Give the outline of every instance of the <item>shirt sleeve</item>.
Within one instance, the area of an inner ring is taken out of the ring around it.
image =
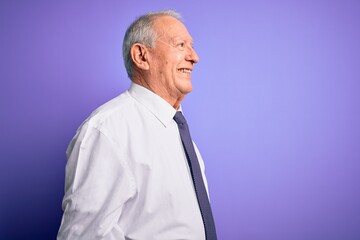
[[[113,142],[98,129],[85,125],[81,129],[74,138],[71,143],[67,152],[68,160],[66,167],[65,188],[65,194],[62,205],[64,212],[57,238],[58,240],[71,239],[84,239],[88,240],[92,239],[117,240],[125,239],[124,234],[124,229],[118,224],[124,205],[135,195],[135,184],[129,168],[119,150]]]

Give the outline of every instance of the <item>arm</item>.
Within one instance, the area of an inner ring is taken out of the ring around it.
[[[133,178],[127,164],[112,141],[99,130],[87,125],[85,125],[73,140],[68,149],[68,161],[66,167],[65,194],[62,205],[64,212],[60,229],[58,235],[58,240],[67,239],[84,239],[88,240],[93,239],[125,239],[124,234],[124,229],[118,224],[124,204],[135,195],[135,186]]]

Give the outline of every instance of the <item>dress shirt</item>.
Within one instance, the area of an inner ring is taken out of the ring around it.
[[[176,122],[172,119],[177,111],[162,98],[142,86],[132,83],[129,90],[106,103],[93,112],[90,116],[80,127],[68,147],[65,184],[65,193],[62,205],[64,212],[57,239],[63,239],[152,240],[169,240],[176,239],[201,240],[205,239],[204,228],[187,161]],[[207,183],[204,174],[204,163],[195,145],[196,153],[198,157],[206,187]]]

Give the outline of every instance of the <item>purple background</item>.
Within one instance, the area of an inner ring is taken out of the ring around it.
[[[98,106],[125,90],[129,84],[122,61],[121,50],[122,39],[126,28],[137,16],[148,11],[172,8],[183,14],[185,22],[193,36],[200,59],[193,74],[194,93],[189,94],[183,104],[193,135],[205,159],[213,209],[218,229],[219,239],[274,240],[344,240],[360,239],[360,59],[360,1],[171,1],[167,0],[115,1],[0,1],[0,50],[1,54],[0,117],[1,146],[0,190],[0,239],[54,239],[61,221],[66,147],[81,122]]]

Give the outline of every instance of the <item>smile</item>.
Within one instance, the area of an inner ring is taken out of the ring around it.
[[[191,74],[192,70],[191,69],[181,68],[177,70],[179,72]]]

